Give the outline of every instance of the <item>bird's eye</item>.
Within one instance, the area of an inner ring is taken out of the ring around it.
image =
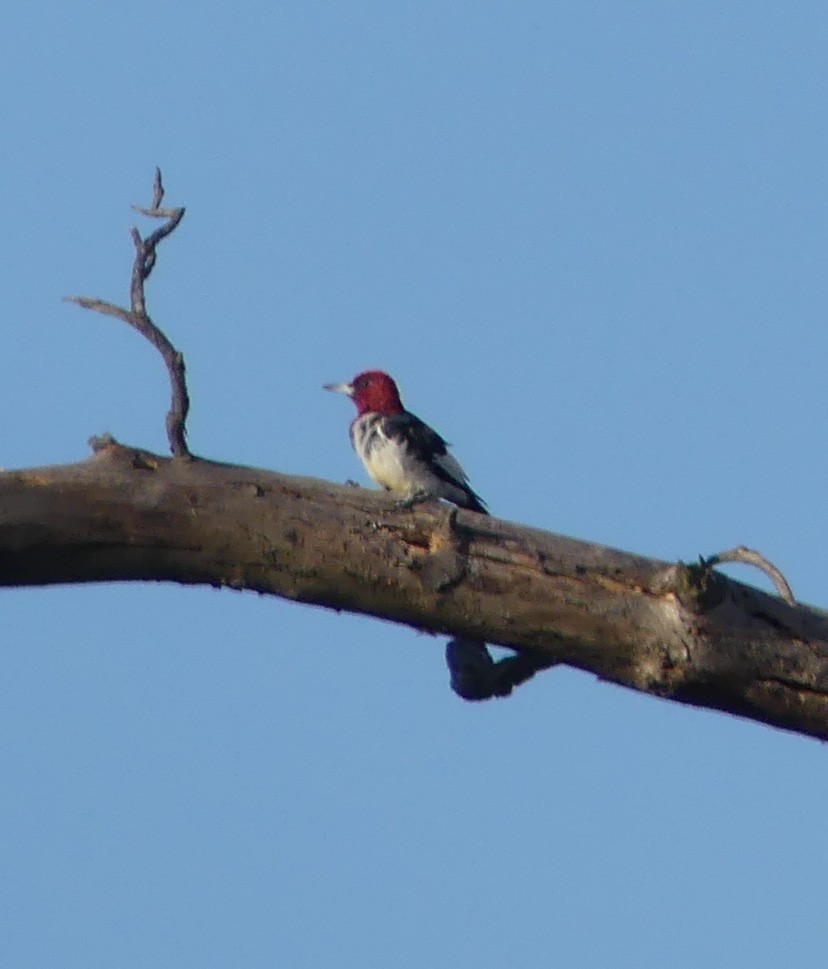
[[[364,377],[359,377],[354,383],[354,387],[357,389],[363,389],[368,386],[369,382],[368,378]]]

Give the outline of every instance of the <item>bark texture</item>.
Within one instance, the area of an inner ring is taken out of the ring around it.
[[[439,633],[513,647],[537,658],[538,665],[569,664],[614,682],[663,697],[718,709],[828,739],[828,613],[782,601],[706,568],[656,561],[432,503],[403,511],[384,493],[185,457],[173,459],[103,441],[89,460],[76,464],[0,473],[0,585],[17,586],[121,580],[151,580],[224,585],[379,617]]]

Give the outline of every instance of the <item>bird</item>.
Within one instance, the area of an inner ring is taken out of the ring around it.
[[[460,507],[482,514],[488,514],[485,503],[469,484],[467,474],[449,451],[446,441],[432,428],[403,406],[397,385],[393,378],[382,370],[367,370],[360,373],[349,383],[324,384],[323,389],[344,394],[352,398],[358,413],[349,428],[353,446],[371,478],[388,491],[403,496],[398,504],[407,508],[427,499],[443,499]]]
[[[402,495],[399,505],[408,507],[430,498],[444,499],[462,508],[488,515],[485,503],[468,483],[468,477],[459,462],[449,453],[447,443],[434,429],[404,408],[396,382],[385,371],[367,370],[359,374],[349,383],[324,384],[322,388],[350,396],[357,409],[357,415],[350,425],[350,435],[353,446],[371,478],[388,491]],[[499,681],[500,665],[492,659],[483,641],[453,637],[446,646],[446,660],[450,674],[450,686],[458,696],[470,702],[507,695],[512,687]]]

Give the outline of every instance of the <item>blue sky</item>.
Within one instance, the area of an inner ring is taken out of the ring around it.
[[[377,365],[397,376],[408,406],[446,435],[495,515],[672,561],[747,543],[778,563],[803,601],[828,602],[823,420],[826,398],[826,21],[821,5],[783,3],[222,3],[137,5],[55,1],[20,5],[2,15],[4,411],[4,468],[81,460],[94,433],[164,452],[165,373],[151,348],[120,324],[60,302],[69,293],[125,299],[131,256],[129,203],[148,203],[154,165],[163,168],[170,203],[188,206],[186,220],[165,247],[149,290],[151,312],[187,356],[193,400],[190,445],[203,456],[336,480],[365,479],[347,442],[350,407],[319,387]],[[390,625],[247,594],[146,584],[3,591],[0,715],[0,955],[14,967],[548,967],[811,966],[821,958],[828,837],[828,769],[822,744],[726,716],[667,704],[562,668],[535,679],[507,701],[465,705],[447,690],[442,641]],[[734,569],[732,574],[764,586],[756,572]]]

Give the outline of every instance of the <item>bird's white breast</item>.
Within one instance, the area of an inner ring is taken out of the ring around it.
[[[394,492],[409,493],[421,485],[417,462],[413,460],[404,442],[386,435],[383,428],[383,420],[381,415],[368,413],[357,419],[352,426],[351,431],[353,444],[356,451],[372,479],[384,488]]]

